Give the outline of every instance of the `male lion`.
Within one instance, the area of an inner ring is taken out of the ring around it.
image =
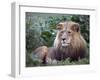
[[[69,61],[74,61],[85,57],[86,51],[86,43],[80,32],[80,25],[77,23],[71,21],[67,21],[65,22],[60,22],[57,26],[58,31],[56,37],[54,41],[54,47],[49,48],[45,46],[37,48],[34,52],[37,54],[35,55],[38,55],[40,59],[41,59],[44,64],[51,63],[51,61],[55,60],[58,61],[64,60],[68,58],[71,60]]]
[[[57,33],[56,38],[54,42],[54,47],[57,48],[58,54],[62,54],[63,55],[63,59],[65,59],[69,57],[70,59],[70,61],[78,60],[80,58],[84,58],[86,54],[86,42],[82,36],[80,32],[80,25],[77,23],[70,21],[65,21],[67,22],[62,22],[57,25],[58,32]]]

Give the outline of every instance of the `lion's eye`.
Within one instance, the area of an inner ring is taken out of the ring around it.
[[[64,31],[61,31],[61,33],[64,33]]]

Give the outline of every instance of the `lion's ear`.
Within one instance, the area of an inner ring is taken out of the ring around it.
[[[62,30],[64,26],[63,27],[63,23],[59,23],[57,26],[57,30]]]
[[[72,25],[72,30],[78,32],[80,31],[80,25],[77,23],[76,23]]]

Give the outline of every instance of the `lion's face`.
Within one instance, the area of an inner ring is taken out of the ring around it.
[[[60,45],[60,46],[65,47],[69,46],[69,44],[70,46],[73,40],[75,35],[79,34],[79,24],[74,22],[61,22],[63,23],[59,23],[57,26],[58,32],[58,37]]]
[[[65,30],[61,30],[59,33],[59,39],[62,46],[63,47],[69,46],[71,42],[72,38],[72,32],[70,31]]]

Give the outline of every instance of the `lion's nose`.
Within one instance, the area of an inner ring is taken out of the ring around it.
[[[63,41],[67,39],[63,38],[62,38]]]

